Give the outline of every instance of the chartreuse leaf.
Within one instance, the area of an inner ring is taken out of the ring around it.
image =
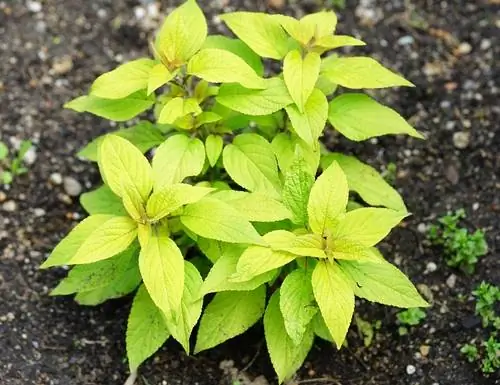
[[[337,240],[349,240],[354,241],[366,247],[370,247],[375,245],[388,235],[391,229],[395,227],[398,223],[408,215],[407,213],[384,208],[360,208],[346,213],[336,224],[330,231],[333,238]]]
[[[227,291],[246,291],[253,290],[276,277],[276,270],[272,270],[257,276],[250,280],[245,282],[231,282],[229,279],[232,275],[236,273],[236,268],[239,258],[243,252],[244,248],[238,245],[231,245],[231,248],[226,248],[222,254],[217,260],[211,269],[202,285],[201,294],[203,295],[214,292]]]
[[[307,234],[297,235],[291,232],[283,230],[277,230],[265,235],[264,238],[272,250],[279,251],[284,251],[299,256],[307,256],[321,258],[325,258],[326,256],[323,250],[324,248],[324,241],[322,236],[317,234]]]
[[[147,89],[150,73],[156,63],[155,61],[147,58],[141,58],[121,65],[115,69],[99,76],[93,83],[89,94],[97,97],[107,99],[122,99],[137,91]]]
[[[313,50],[319,54],[321,54],[331,49],[348,46],[362,46],[367,45],[362,41],[357,39],[351,36],[343,35],[328,35],[322,37],[314,42]]]
[[[155,101],[153,97],[147,95],[145,90],[140,90],[121,99],[106,99],[91,95],[86,95],[78,97],[63,105],[66,108],[71,109],[77,112],[88,112],[100,117],[110,120],[119,122],[129,120],[152,107]]]
[[[217,96],[217,101],[226,107],[247,115],[268,115],[280,110],[293,102],[291,97],[284,82],[281,78],[275,77],[266,80],[266,89],[251,89],[245,88],[237,84],[226,84],[222,85]]]
[[[327,246],[326,253],[329,258],[339,259],[344,260],[365,260],[369,259],[374,261],[378,260],[374,255],[369,248],[365,246],[361,243],[350,239],[337,239],[333,236],[329,236],[327,240]]]
[[[134,291],[141,284],[141,276],[137,262],[137,258],[133,257],[130,261],[125,271],[121,275],[105,286],[95,288],[91,290],[79,292],[74,298],[79,305],[94,306],[101,304],[108,300],[122,297]]]
[[[337,217],[345,211],[349,194],[347,182],[345,175],[337,162],[333,162],[316,180],[311,190],[308,203],[308,210],[309,224],[313,232],[321,235],[334,224]]]
[[[150,234],[147,244],[141,247],[141,251],[139,257],[139,265],[141,274],[145,285],[149,294],[154,302],[162,311],[168,319],[172,318],[176,319],[180,314],[182,297],[184,286],[184,259],[181,252],[173,240],[168,237],[161,229],[157,229]]]
[[[382,105],[373,99],[366,95],[353,93],[354,94],[344,94],[334,99],[330,102],[329,113],[329,120],[333,127],[346,137],[355,141],[359,141],[374,137],[390,134],[405,134],[422,139],[424,138],[421,134],[408,124],[397,112],[392,109]]]
[[[150,221],[157,221],[178,209],[185,204],[195,203],[214,190],[212,188],[202,187],[179,183],[179,184],[168,185],[159,190],[156,190],[150,197],[147,203],[146,211]]]
[[[140,365],[160,348],[168,338],[170,334],[161,312],[151,299],[144,285],[142,285],[136,293],[128,319],[126,338],[127,355],[131,372],[135,372]]]
[[[197,245],[202,253],[214,264],[224,253],[226,253],[228,248],[232,249],[234,247],[238,248],[238,245],[233,244],[211,239],[200,237],[198,236],[196,240]]]
[[[210,111],[206,111],[196,116],[195,121],[194,127],[197,128],[203,125],[217,122],[223,119],[222,118],[222,117],[217,114]]]
[[[306,26],[311,25],[313,26],[315,32],[315,36],[316,40],[328,35],[332,35],[336,28],[337,22],[337,18],[336,14],[332,11],[322,11],[313,13],[306,15],[300,20],[302,24]]]
[[[181,182],[187,177],[198,175],[202,171],[205,160],[205,151],[203,142],[196,138],[191,138],[180,134],[171,136],[163,143],[158,148],[152,161],[152,166],[154,178],[154,187],[155,191],[159,190],[168,185]]]
[[[107,259],[127,249],[137,236],[137,225],[135,221],[128,217],[122,216],[108,216],[109,218],[100,225],[95,227],[68,261],[68,264],[85,264]],[[102,216],[102,214],[96,214]]]
[[[264,194],[258,193],[251,193],[229,190],[224,190],[213,194],[213,197],[225,202],[234,208],[244,216],[248,220],[254,222],[272,222],[287,219],[291,217],[291,212],[280,202]]]
[[[309,171],[308,163],[302,158],[298,158],[293,162],[285,176],[282,195],[284,205],[289,208],[292,213],[292,221],[296,224],[306,227],[308,222],[307,206],[311,189],[314,183],[314,176]]]
[[[240,57],[226,50],[214,48],[203,49],[193,56],[190,60],[187,67],[187,73],[198,77],[213,83],[238,83],[247,88],[254,88],[261,89],[266,88],[266,82]]]
[[[223,152],[223,161],[224,167],[231,178],[239,185],[250,191],[263,193],[276,198],[280,198],[281,183],[278,173],[277,161],[271,146],[262,136],[252,133],[239,135],[234,138],[233,143],[226,146]]]
[[[80,196],[80,203],[83,207],[90,215],[101,214],[105,214],[119,216],[128,216],[127,212],[120,198],[115,194],[112,191],[108,186],[104,185],[90,192],[85,193]]]
[[[372,58],[366,57],[339,57],[334,60],[328,61],[328,64],[323,66],[322,73],[331,81],[344,87],[352,89],[375,88],[384,88],[398,86],[406,86],[413,87],[414,85],[399,75],[386,68]]]
[[[134,243],[124,251],[116,255],[111,258],[90,264],[78,265],[71,269],[67,277],[62,280],[55,289],[51,291],[50,295],[67,295],[78,292],[84,292],[107,286],[115,281],[123,275],[128,268],[132,259],[137,260],[138,250],[138,245]]]
[[[189,344],[189,340],[191,333],[201,314],[202,310],[203,300],[199,295],[201,286],[203,282],[199,272],[192,263],[185,261],[184,266],[185,279],[184,280],[184,287],[181,304],[181,311],[177,320],[175,321],[167,319],[168,328],[173,338],[177,340],[183,347],[185,351],[189,354],[190,350]]]
[[[285,328],[288,334],[295,344],[299,345],[309,327],[308,326],[318,309],[314,304],[314,296],[311,283],[311,274],[303,269],[296,269],[286,277],[281,286],[280,291],[280,308],[284,321]]]
[[[155,45],[155,49],[157,53],[162,59],[162,61],[166,61],[175,67],[177,67],[186,62],[190,58],[202,47],[207,36],[207,24],[203,13],[197,4],[195,0],[188,0],[168,15],[161,28],[156,38]]]
[[[313,319],[311,323],[311,325],[314,331],[314,334],[326,341],[331,342],[333,343],[334,341],[330,333],[320,312],[317,312]]]
[[[266,295],[265,285],[263,285],[251,291],[232,291],[217,293],[205,310],[201,319],[195,349],[196,353],[216,346],[246,331],[260,319],[264,311]]]
[[[162,63],[157,63],[151,70],[147,82],[147,94],[149,95],[162,86],[169,82],[175,76],[175,72],[170,72],[166,66]]]
[[[299,112],[303,113],[304,111],[305,105],[315,86],[320,71],[321,59],[319,55],[315,53],[309,53],[303,58],[301,54],[297,49],[288,53],[284,59],[283,68],[283,74],[285,83],[290,94],[294,102],[298,108]]]
[[[231,31],[261,57],[280,60],[285,56],[288,51],[288,37],[277,20],[271,16],[263,13],[243,12],[235,12],[222,15],[221,18],[227,25]]]
[[[139,196],[145,203],[151,191],[153,183],[151,166],[140,150],[127,140],[115,135],[107,135],[99,145],[98,160],[99,168],[102,176],[105,182],[115,194],[122,198],[126,195]]]
[[[314,35],[315,30],[315,26],[309,23],[302,23],[298,20],[293,17],[278,14],[271,16],[278,21],[286,32],[294,39],[301,43],[303,45],[307,45],[310,41]]]
[[[373,206],[384,206],[388,208],[402,212],[406,212],[407,210],[402,198],[398,192],[384,180],[384,178],[372,167],[360,161],[355,157],[346,155],[339,153],[331,153],[322,157],[321,162],[322,168],[326,168],[330,165],[332,161],[337,161],[344,172],[347,178],[349,189],[356,192],[364,201]]]
[[[264,68],[261,59],[251,48],[242,41],[238,39],[234,39],[221,35],[211,35],[213,36],[208,36],[202,48],[212,48],[223,49],[237,55],[245,61],[249,65],[250,65],[259,76],[263,76]]]
[[[59,242],[47,259],[41,266],[42,269],[50,267],[68,264],[72,257],[73,257],[84,242],[92,233],[98,227],[104,224],[114,216],[110,215],[93,215],[86,218],[73,228],[68,235]]]
[[[197,101],[193,98],[189,98],[175,97],[167,102],[161,110],[160,114],[158,118],[158,123],[163,124],[174,124],[177,120],[186,116],[190,114],[197,115],[201,114],[202,111]]]
[[[223,148],[223,140],[221,136],[217,135],[209,135],[205,141],[205,149],[208,161],[211,166],[214,167],[218,160],[222,152]]]
[[[381,303],[387,305],[405,308],[418,307],[428,307],[429,305],[420,295],[408,278],[397,268],[383,259],[376,261],[368,261],[364,260],[354,261],[340,261],[340,265],[343,271],[355,282],[354,289],[356,296],[375,302]]]
[[[186,228],[194,233],[203,237],[231,243],[263,244],[262,238],[247,220],[235,209],[229,205],[219,200],[211,198],[205,198],[197,202],[186,206],[183,211],[180,217],[182,223]]]
[[[126,139],[139,149],[143,153],[160,144],[164,141],[163,133],[154,125],[148,121],[142,121],[139,123],[131,127],[111,132],[111,134],[119,136]],[[79,151],[77,155],[92,161],[97,161],[98,151],[98,146],[107,135],[103,135],[98,137],[85,146],[82,150]]]
[[[320,160],[320,153],[319,148],[314,149],[297,136],[291,136],[285,133],[280,133],[274,137],[271,145],[278,161],[279,167],[283,174],[286,174],[296,159],[297,155],[301,156],[307,164],[309,173],[313,175],[316,175]]]
[[[235,282],[243,282],[248,281],[260,275],[285,265],[296,259],[297,256],[289,252],[278,250],[274,250],[268,246],[249,246],[242,254],[238,261],[236,273],[230,277],[230,281]],[[278,236],[281,240],[283,236],[282,232],[292,234],[282,230],[278,230],[267,233],[263,236],[263,240],[268,244],[271,244]]]
[[[300,367],[304,361],[312,346],[314,337],[311,328],[307,328],[302,338],[299,343],[295,343],[290,337],[287,332],[282,314],[280,310],[280,291],[276,291],[271,298],[268,304],[264,317],[264,327],[266,343],[273,367],[278,375],[278,381],[281,383],[292,376]]]
[[[302,113],[295,105],[290,105],[285,108],[292,124],[293,129],[296,134],[310,146],[316,149],[318,146],[318,140],[322,133],[326,123],[328,116],[329,105],[326,97],[319,89],[314,89],[305,103]]]
[[[320,260],[316,266],[312,275],[312,285],[315,298],[327,327],[333,338],[338,349],[341,347],[344,342],[354,311],[354,293],[349,279],[337,264],[331,260]]]

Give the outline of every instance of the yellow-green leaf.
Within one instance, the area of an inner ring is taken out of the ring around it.
[[[357,39],[351,36],[343,35],[327,35],[319,39],[314,42],[314,51],[321,54],[329,50],[341,47],[350,46],[362,46],[367,45],[362,41]]]
[[[161,110],[160,114],[158,118],[158,123],[163,124],[173,124],[179,119],[191,114],[191,115],[195,116],[201,114],[202,111],[198,103],[195,99],[191,98],[186,99],[181,97],[175,97],[167,102]]]
[[[299,42],[303,45],[307,45],[310,41],[314,35],[315,31],[315,26],[310,23],[304,23],[292,17],[284,15],[276,14],[271,16],[276,19],[291,37]]]
[[[320,153],[319,148],[314,149],[297,136],[295,135],[291,136],[286,133],[280,133],[273,138],[271,145],[278,161],[279,167],[282,173],[286,175],[289,171],[297,157],[298,154],[303,158],[307,165],[307,171],[312,175],[316,175],[320,160]]]
[[[176,72],[170,72],[167,68],[163,63],[157,63],[151,70],[149,74],[147,85],[147,94],[149,95],[162,86],[169,82],[174,76]]]
[[[205,145],[206,154],[210,165],[214,167],[218,160],[222,152],[223,148],[223,140],[221,136],[217,135],[210,135],[206,138]]]
[[[311,28],[307,26],[313,26],[315,33],[315,38],[318,39],[322,38],[323,36],[332,35],[336,28],[337,22],[337,18],[336,14],[332,11],[319,11],[321,12],[312,13],[304,16],[300,19],[301,24],[306,26],[306,28]]]

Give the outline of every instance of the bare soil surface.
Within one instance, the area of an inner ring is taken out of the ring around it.
[[[365,347],[354,325],[348,336],[349,347],[339,352],[331,345],[318,340],[292,384],[369,385],[473,385],[500,384],[498,377],[485,377],[459,353],[460,346],[485,334],[473,312],[472,290],[482,279],[500,285],[500,171],[499,40],[500,16],[497,0],[384,0],[347,1],[347,7],[339,12],[339,32],[362,38],[369,45],[353,52],[370,54],[410,79],[417,88],[376,92],[377,97],[402,112],[429,140],[421,141],[400,137],[388,137],[355,145],[328,131],[324,139],[330,148],[353,153],[381,170],[391,161],[397,166],[394,184],[401,191],[413,216],[383,244],[386,256],[400,266],[433,302],[423,323],[404,336],[397,334],[396,309],[359,302],[358,313],[365,320],[382,321],[371,346]],[[122,385],[127,376],[124,341],[126,318],[132,301],[126,298],[93,308],[80,307],[69,298],[52,298],[47,293],[64,274],[64,270],[38,271],[38,267],[57,242],[83,215],[75,196],[99,183],[95,167],[73,157],[77,150],[94,137],[113,128],[108,121],[63,110],[61,104],[86,91],[95,77],[122,62],[146,54],[148,40],[158,23],[154,2],[129,0],[76,0],[0,1],[0,139],[13,147],[22,139],[32,139],[37,147],[28,174],[16,179],[12,187],[0,187],[0,385]],[[170,342],[140,369],[139,385],[271,385],[277,383],[265,348],[261,323],[245,334],[211,351],[189,358],[175,342]],[[479,261],[475,275],[469,276],[447,266],[440,251],[429,245],[423,230],[439,216],[461,207],[467,209],[469,229],[486,228],[490,252]],[[215,15],[233,10],[269,10],[268,2],[246,0],[199,0],[207,14],[213,31],[227,32]],[[273,1],[268,1],[281,12],[298,15],[321,8],[317,1]],[[160,13],[175,5],[163,0]],[[433,262],[438,269],[429,272]]]

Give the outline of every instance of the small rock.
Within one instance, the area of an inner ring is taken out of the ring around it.
[[[426,345],[421,345],[419,351],[420,349],[420,352],[423,357],[427,357],[430,351],[430,346]]]
[[[457,47],[456,52],[457,54],[461,55],[465,55],[469,54],[472,50],[472,46],[468,43],[467,42],[463,42]]]
[[[142,20],[146,15],[146,10],[142,7],[138,6],[134,8],[134,15],[137,20]]]
[[[278,10],[283,8],[285,5],[285,0],[268,0],[268,4],[270,7]]]
[[[53,62],[52,69],[55,74],[62,75],[68,73],[73,67],[73,63],[72,59],[69,55],[65,55],[61,57],[56,57]]]
[[[414,43],[414,38],[411,36],[409,34],[398,39],[397,44],[403,46],[410,45]]]
[[[449,288],[454,288],[456,283],[457,278],[455,274],[452,274],[447,278],[446,283]]]
[[[54,184],[55,185],[60,185],[63,181],[62,175],[59,173],[52,173],[49,178],[50,183]]]
[[[417,227],[417,231],[422,234],[425,234],[427,232],[428,226],[424,223],[419,223]]]
[[[432,303],[434,298],[433,299],[433,294],[431,289],[427,285],[423,284],[418,284],[417,287],[418,290],[426,300],[430,303]]]
[[[449,165],[445,170],[445,176],[448,181],[454,185],[456,185],[459,181],[460,177],[457,168],[453,165]]]
[[[2,205],[3,210],[8,212],[12,212],[16,211],[17,207],[16,201],[10,200],[6,202]]]
[[[82,191],[82,185],[75,179],[71,177],[65,177],[63,180],[63,184],[65,192],[70,196],[71,196],[75,197],[80,195]]]
[[[4,202],[7,198],[6,194],[2,191],[0,191],[0,203]]]
[[[492,47],[491,46],[491,41],[488,39],[483,39],[480,44],[480,49],[485,51]]]
[[[31,146],[24,155],[23,160],[27,165],[31,165],[35,163],[37,157],[36,148],[33,146]]]
[[[477,211],[479,208],[480,204],[478,202],[474,202],[476,203],[473,203],[472,207],[473,211]]]
[[[416,367],[412,365],[408,365],[406,368],[406,371],[408,375],[413,375],[416,371]]]
[[[40,2],[36,1],[28,1],[26,5],[28,10],[31,12],[36,13],[40,12],[42,10],[42,6]]]
[[[469,132],[459,131],[460,132],[455,132],[453,135],[453,143],[456,148],[460,149],[464,149],[468,147],[470,140],[470,134]]]
[[[40,208],[35,208],[33,211],[35,216],[38,217],[43,217],[46,213],[44,209]]]
[[[431,273],[436,271],[438,267],[437,268],[437,264],[431,261],[426,266],[425,272],[427,273]]]

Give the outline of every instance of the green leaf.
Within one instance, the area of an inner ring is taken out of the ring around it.
[[[316,149],[318,146],[318,140],[322,133],[327,121],[329,106],[326,96],[319,89],[314,89],[304,106],[303,113],[294,105],[287,106],[286,110],[296,134],[310,146]]]
[[[77,252],[86,239],[90,236],[95,229],[101,226],[114,217],[111,215],[93,215],[84,219],[72,229],[68,235],[59,242],[47,259],[40,267],[42,269],[55,266],[66,265]]]
[[[198,237],[196,241],[199,248],[202,253],[214,264],[226,251],[226,249],[231,248],[238,247],[238,245],[223,242],[216,240],[200,237]]]
[[[304,46],[308,45],[310,41],[314,35],[315,31],[315,27],[311,24],[303,23],[293,17],[278,14],[271,16],[276,19],[291,37],[299,42]]]
[[[230,277],[230,281],[235,282],[243,282],[248,281],[260,275],[285,265],[291,262],[297,258],[297,256],[286,251],[274,250],[270,247],[264,246],[249,246],[242,254],[237,265],[237,273]],[[283,230],[278,230],[266,234],[262,237],[266,243],[270,243],[275,235]]]
[[[233,143],[226,146],[223,152],[223,161],[224,167],[231,178],[239,185],[252,192],[259,192],[276,198],[280,198],[281,183],[278,173],[277,161],[271,146],[264,138],[256,134],[250,133],[238,135],[234,138]]]
[[[311,274],[302,269],[296,269],[286,277],[281,286],[280,291],[280,308],[284,321],[285,328],[288,334],[295,344],[299,344],[308,330],[308,326],[318,309],[314,304],[314,296],[311,283]]]
[[[196,99],[191,98],[175,97],[167,102],[161,110],[157,121],[161,124],[174,124],[177,120],[186,116],[190,114],[197,115],[201,114],[202,111]]]
[[[368,247],[359,242],[349,239],[336,239],[335,237],[329,236],[327,240],[327,247],[326,252],[328,257],[331,258],[345,260],[355,260],[368,259],[376,261],[377,259]]]
[[[261,57],[270,58],[279,60],[283,58],[288,51],[288,38],[278,21],[271,16],[263,13],[243,12],[236,12],[222,15],[221,18],[227,25],[231,31]]]
[[[248,291],[253,290],[267,282],[271,281],[276,276],[276,270],[272,270],[257,276],[250,280],[245,282],[231,282],[229,279],[232,275],[236,273],[236,269],[239,258],[244,250],[245,249],[238,245],[226,249],[213,265],[202,286],[201,294],[205,295],[209,293],[225,291]]]
[[[197,128],[204,125],[217,122],[223,119],[222,117],[217,114],[210,111],[206,111],[196,116],[194,127]]]
[[[215,166],[222,152],[223,148],[223,140],[221,136],[217,135],[209,135],[206,139],[205,144],[205,148],[209,164],[213,167]]]
[[[307,26],[312,25],[315,31],[315,36],[316,40],[328,35],[332,35],[336,28],[337,22],[337,18],[336,14],[332,11],[321,11],[319,12],[313,13],[306,15],[300,20],[302,24]]]
[[[161,312],[151,299],[143,284],[135,295],[128,321],[126,335],[126,341],[127,355],[131,372],[135,372],[140,365],[160,348],[168,338],[170,334]]]
[[[291,232],[283,230],[277,230],[265,235],[264,238],[271,248],[276,251],[284,251],[298,256],[322,258],[326,258],[324,251],[324,241],[322,236],[317,234],[307,234],[297,235]]]
[[[280,310],[280,292],[276,291],[271,298],[268,304],[264,317],[264,327],[266,343],[273,367],[278,375],[278,382],[281,383],[292,376],[300,367],[303,363],[312,346],[314,337],[312,331],[309,327],[305,332],[300,342],[296,344],[287,333],[284,320]]]
[[[122,216],[108,216],[107,220],[95,228],[87,236],[87,237],[67,262],[69,264],[85,264],[107,259],[127,249],[137,236],[137,223],[130,218]],[[102,214],[97,214],[97,216],[105,216]]]
[[[56,288],[51,291],[50,295],[67,295],[75,293],[88,291],[104,287],[109,285],[121,277],[129,267],[132,260],[136,263],[138,252],[138,245],[134,243],[124,251],[111,258],[90,264],[80,265],[73,267],[66,278],[61,281]]]
[[[315,53],[308,53],[303,59],[300,52],[295,50],[288,53],[284,60],[283,67],[283,74],[285,83],[290,94],[294,102],[298,108],[299,112],[303,113],[307,102],[313,90],[319,75],[321,60],[320,56]]]
[[[313,175],[317,175],[316,174],[320,159],[320,153],[319,148],[315,149],[308,145],[301,139],[296,136],[291,137],[291,136],[285,133],[281,133],[274,137],[271,145],[278,161],[279,167],[283,174],[286,174],[298,156],[302,157],[308,165],[308,172]]]
[[[157,62],[147,58],[142,58],[134,60],[121,65],[115,69],[99,76],[93,83],[90,91],[90,95],[105,99],[122,99],[137,91],[148,88],[148,81],[151,71]]]
[[[388,235],[391,229],[395,227],[398,223],[408,215],[407,213],[384,208],[361,208],[347,212],[339,221],[334,228],[330,229],[332,238],[339,240],[349,240],[357,242],[366,247],[370,247],[375,245]]]
[[[345,211],[348,199],[348,189],[347,180],[341,168],[336,162],[332,162],[332,164],[318,177],[311,190],[308,205],[308,210],[309,224],[314,233],[322,235],[333,225],[336,218]]]
[[[245,88],[237,84],[226,84],[222,85],[216,98],[218,102],[226,107],[247,115],[268,115],[280,110],[293,102],[293,101],[282,79],[277,77],[266,79],[267,87],[264,89],[251,89]]]
[[[328,64],[323,66],[322,73],[331,81],[344,87],[352,89],[375,88],[384,88],[398,86],[405,86],[414,87],[412,83],[383,66],[374,59],[367,57],[339,57],[334,60],[328,61]]]
[[[341,47],[350,46],[365,46],[366,44],[362,41],[355,38],[351,36],[343,35],[327,35],[329,36],[324,36],[314,42],[313,48],[316,53],[321,54],[329,50]]]
[[[238,211],[227,204],[216,199],[210,198],[204,198],[198,202],[186,206],[180,218],[183,225],[196,234],[206,238],[214,239],[231,243],[262,244],[262,238],[252,226]]]
[[[4,143],[0,141],[0,161],[6,159],[9,153],[8,147]]]
[[[105,214],[117,216],[128,216],[127,212],[120,198],[112,192],[112,191],[108,186],[104,185],[90,192],[85,193],[80,196],[80,203],[83,207],[90,215],[101,214]]]
[[[147,83],[147,94],[150,95],[156,90],[170,81],[175,76],[175,72],[170,72],[166,66],[162,63],[158,63],[150,71]]]
[[[315,299],[319,307],[324,320],[333,338],[338,349],[343,345],[354,311],[354,293],[349,279],[335,262],[328,260],[320,260],[313,271],[312,280],[312,285]]]
[[[309,172],[307,163],[302,157],[293,162],[285,176],[285,177],[282,195],[284,205],[289,208],[293,214],[292,221],[296,224],[306,227],[308,223],[308,218],[307,207],[311,189],[314,183],[314,176]]]
[[[189,262],[185,261],[184,274],[185,272],[184,287],[181,305],[181,310],[179,318],[177,321],[167,319],[168,328],[173,338],[177,340],[183,347],[188,355],[190,351],[189,342],[190,335],[202,312],[203,299],[199,295],[200,290],[202,283],[202,279],[199,272],[194,265]]]
[[[176,320],[180,313],[184,284],[184,259],[181,252],[173,240],[166,235],[158,231],[151,234],[146,245],[142,246],[139,258],[139,265],[141,274],[145,285],[149,294],[154,302],[162,311],[167,319],[174,318]]]
[[[259,193],[251,193],[229,190],[219,191],[211,196],[225,202],[234,208],[244,216],[248,220],[252,222],[273,222],[291,218],[291,212],[280,202],[266,195]]]
[[[356,192],[365,202],[373,206],[384,206],[388,208],[402,212],[407,212],[406,207],[399,193],[391,186],[384,179],[373,167],[363,163],[353,156],[349,156],[338,153],[331,153],[322,157],[321,164],[322,168],[326,168],[330,165],[332,161],[337,161],[344,172],[347,178],[349,189]]]
[[[354,289],[356,296],[375,302],[381,303],[387,305],[405,308],[420,307],[428,307],[429,305],[420,295],[408,278],[397,268],[383,259],[376,261],[340,261],[340,265],[343,271],[355,282]]]
[[[266,294],[265,286],[263,285],[252,291],[233,291],[217,293],[205,310],[201,319],[195,349],[196,353],[216,346],[246,331],[260,319],[264,311]]]
[[[322,339],[329,342],[334,343],[333,337],[331,335],[320,312],[317,312],[313,319],[311,323],[311,325],[314,331],[314,334],[321,338]]]
[[[96,288],[88,291],[80,292],[74,298],[79,305],[94,306],[101,304],[108,300],[122,297],[131,293],[141,284],[141,277],[137,262],[137,258],[133,257],[131,260],[127,268],[124,273],[107,285],[102,287]]]
[[[262,89],[267,87],[266,82],[241,58],[235,54],[221,49],[211,48],[209,49],[204,49],[200,51],[190,59],[187,68],[187,73],[198,77],[213,83],[238,83],[247,88],[251,88]]]
[[[195,176],[201,173],[205,160],[205,151],[203,142],[196,138],[191,138],[180,134],[169,137],[163,144],[159,146],[152,161],[152,166],[154,178],[154,187],[155,191],[163,188],[168,185],[182,182],[186,177]]]
[[[207,36],[207,25],[204,14],[197,4],[195,0],[188,0],[167,16],[156,38],[155,44],[155,48],[158,54],[163,60],[173,64],[175,66],[185,63],[191,57],[202,47]]]
[[[161,131],[149,121],[142,121],[131,127],[111,132],[111,134],[119,136],[129,141],[143,153],[160,144],[164,141],[164,137]],[[107,135],[103,135],[98,137],[88,144],[81,150],[79,151],[77,155],[92,161],[97,161],[98,153],[98,146]]]
[[[193,186],[186,184],[175,184],[171,185],[168,185],[161,189],[154,192],[148,200],[146,209],[149,220],[154,222],[158,221],[181,207],[181,206],[199,201],[200,200],[214,190],[212,188]]]
[[[115,135],[107,135],[99,145],[98,160],[99,168],[102,176],[105,182],[115,194],[123,198],[125,195],[141,197],[143,203],[147,200],[153,184],[151,167],[148,161],[143,155],[140,150],[127,140]]]
[[[147,95],[145,90],[141,90],[121,99],[105,99],[90,95],[81,96],[74,99],[64,105],[64,108],[72,109],[77,112],[88,112],[100,117],[110,120],[119,122],[129,120],[152,107],[154,103],[154,98]]]
[[[264,72],[264,68],[261,60],[259,56],[247,45],[242,41],[238,39],[234,39],[221,35],[211,35],[213,36],[208,36],[202,48],[212,48],[223,49],[227,51],[231,52],[237,55],[245,61],[249,65],[250,65],[259,76],[262,76]]]

